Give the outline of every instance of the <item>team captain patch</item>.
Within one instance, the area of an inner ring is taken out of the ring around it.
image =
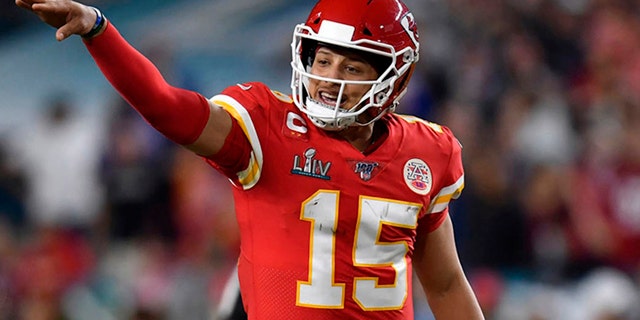
[[[431,171],[429,167],[423,160],[414,158],[409,160],[405,163],[404,170],[404,178],[405,182],[410,189],[416,193],[421,195],[425,195],[429,193],[431,189],[432,185],[432,176]]]

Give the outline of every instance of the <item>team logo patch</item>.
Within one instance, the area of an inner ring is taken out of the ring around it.
[[[290,173],[326,180],[330,180],[330,175],[329,177],[328,172],[331,166],[331,162],[324,162],[316,158],[317,151],[313,148],[309,148],[304,152],[303,156],[297,155],[294,156],[293,167]]]
[[[414,158],[407,161],[404,166],[404,178],[405,182],[410,189],[416,193],[421,195],[425,195],[429,193],[431,189],[432,185],[432,175],[431,170],[427,164],[423,160]]]

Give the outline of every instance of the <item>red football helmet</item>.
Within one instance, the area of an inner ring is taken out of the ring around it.
[[[294,102],[301,111],[308,115],[315,125],[327,130],[340,130],[352,125],[367,125],[377,120],[385,114],[393,111],[406,91],[408,83],[419,57],[419,46],[417,26],[412,14],[400,0],[320,0],[312,10],[306,22],[295,27],[292,44],[292,77],[291,84]],[[319,43],[345,48],[349,50],[360,51],[364,55],[376,57],[374,65],[379,73],[378,79],[371,81],[350,81],[320,77],[310,73],[310,66],[313,61],[316,47]],[[347,84],[368,84],[372,86],[356,106],[348,110],[339,108],[340,99],[333,105],[327,105],[309,98],[307,86],[310,78],[338,83],[342,91]],[[366,124],[359,121],[358,117],[365,112],[368,116]]]

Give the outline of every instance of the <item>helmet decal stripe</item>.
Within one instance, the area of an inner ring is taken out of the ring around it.
[[[343,24],[331,21],[326,20],[322,22],[318,34],[320,37],[330,39],[336,41],[347,42],[352,40],[355,29],[353,26]]]

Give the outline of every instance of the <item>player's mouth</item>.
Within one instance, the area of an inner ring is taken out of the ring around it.
[[[318,101],[329,106],[335,106],[337,105],[339,99],[340,104],[337,106],[341,107],[345,105],[346,103],[347,97],[343,96],[339,98],[337,94],[332,93],[325,91],[319,91],[318,95],[317,96],[317,101]]]

